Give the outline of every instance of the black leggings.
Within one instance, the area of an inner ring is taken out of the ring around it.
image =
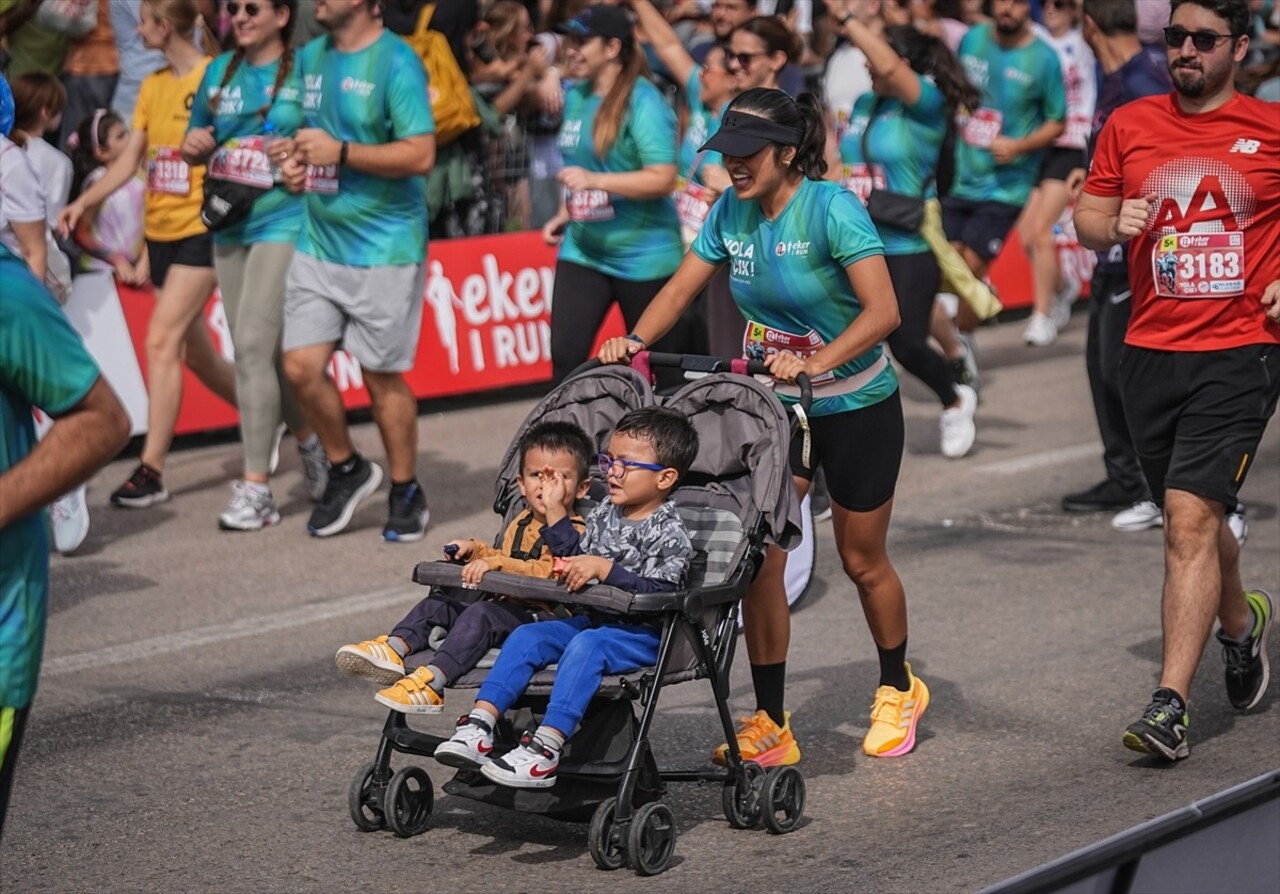
[[[937,263],[931,251],[908,255],[886,256],[886,261],[899,305],[900,325],[886,339],[895,359],[909,372],[933,391],[945,407],[957,401],[954,374],[944,357],[928,343],[933,305],[940,281]]]
[[[632,281],[620,279],[571,262],[557,261],[551,313],[551,350],[553,370],[553,384],[558,384],[571,372],[588,359],[598,331],[610,307],[616,302],[619,306],[628,331],[632,330],[651,301],[666,283],[668,278]],[[705,353],[705,336],[700,338],[694,321],[702,310],[694,304],[667,335],[651,346],[651,350],[681,353]]]

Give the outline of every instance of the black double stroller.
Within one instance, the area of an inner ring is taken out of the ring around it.
[[[730,671],[736,646],[736,609],[760,566],[769,541],[789,548],[800,539],[799,508],[787,463],[792,423],[772,390],[747,373],[764,372],[758,364],[698,357],[641,353],[631,367],[588,365],[548,394],[527,416],[506,454],[496,482],[495,510],[508,521],[524,508],[515,479],[520,461],[516,446],[525,429],[543,420],[570,420],[581,426],[603,452],[618,420],[630,410],[659,402],[687,414],[700,436],[700,455],[673,495],[695,548],[687,589],[671,593],[635,594],[599,584],[571,594],[561,583],[493,571],[484,577],[485,592],[573,605],[662,624],[657,666],[628,674],[606,676],[581,725],[566,744],[553,788],[519,789],[495,785],[475,770],[460,770],[441,787],[449,794],[567,821],[589,822],[588,848],[600,869],[632,868],[643,876],[663,872],[673,856],[677,833],[672,809],[661,800],[668,781],[722,782],[724,815],[734,829],[762,825],[778,835],[795,829],[805,807],[805,782],[797,766],[763,768],[740,757],[728,704]],[[357,771],[349,793],[350,815],[364,832],[387,828],[403,838],[426,830],[434,807],[434,788],[426,769],[411,765],[392,771],[393,753],[432,756],[444,738],[410,728],[405,714],[390,711],[373,761]],[[659,768],[648,738],[663,686],[707,678],[729,746],[726,767]],[[554,665],[536,674],[521,701],[497,724],[494,755],[518,745],[519,731],[544,713],[555,674]],[[413,581],[428,587],[459,587],[461,565],[425,561],[414,568]],[[656,397],[650,382],[653,366],[680,367],[691,380],[669,396]],[[493,656],[450,685],[455,689],[479,688]],[[408,670],[430,663],[435,652],[427,650],[406,657]]]

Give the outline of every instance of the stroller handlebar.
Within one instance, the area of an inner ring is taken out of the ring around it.
[[[631,357],[634,362],[638,358],[650,367],[672,368],[686,372],[705,373],[732,372],[753,376],[771,376],[771,372],[763,362],[690,354],[641,351]],[[806,416],[809,412],[813,399],[811,382],[807,374],[801,373],[795,381],[800,392],[799,405]],[[593,357],[572,371],[568,378],[604,364],[599,359]]]

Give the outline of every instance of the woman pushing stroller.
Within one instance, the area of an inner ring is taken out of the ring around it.
[[[823,180],[825,129],[820,104],[808,93],[795,100],[778,90],[755,88],[742,93],[727,107],[720,129],[702,149],[721,152],[733,186],[715,204],[690,252],[628,336],[607,340],[598,356],[606,363],[622,363],[664,335],[722,265],[728,265],[732,295],[747,321],[743,342],[747,355],[762,355],[776,381],[791,384],[804,372],[815,387],[808,423],[812,442],[798,436],[791,445],[791,472],[803,498],[818,467],[825,472],[832,500],[834,529],[844,568],[856,587],[879,655],[880,678],[863,747],[868,756],[893,757],[913,750],[919,718],[929,703],[928,689],[906,664],[907,618],[905,591],[886,551],[886,538],[904,443],[903,417],[896,376],[881,344],[900,322],[897,302],[878,233],[860,202],[840,185]],[[785,552],[773,546],[742,607],[757,708],[736,733],[743,758],[769,767],[797,763],[801,755],[783,702],[790,622],[783,580]],[[721,745],[712,759],[724,764],[728,745]]]

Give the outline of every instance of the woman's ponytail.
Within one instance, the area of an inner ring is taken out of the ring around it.
[[[809,179],[820,180],[825,177],[828,167],[826,156],[826,128],[824,111],[821,103],[813,93],[804,92],[795,100],[802,120],[803,135],[792,165]]]

